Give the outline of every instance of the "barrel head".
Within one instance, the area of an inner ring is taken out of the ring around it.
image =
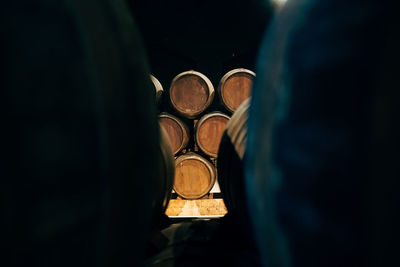
[[[176,159],[175,164],[175,176],[174,189],[177,194],[184,198],[189,199],[196,199],[200,198],[205,195],[210,191],[213,186],[215,182],[215,173],[214,166],[204,158],[194,153],[189,153]]]
[[[201,73],[193,71],[187,71],[176,76],[173,80],[171,84],[170,91],[170,100],[173,107],[183,116],[190,118],[194,118],[202,113],[211,103],[213,99],[214,95],[214,89],[209,79]]]
[[[162,126],[167,133],[169,138],[170,144],[171,149],[174,155],[178,153],[188,144],[189,136],[189,131],[187,127],[182,121],[175,117],[167,113],[163,113],[159,115],[159,121]]]
[[[199,147],[203,152],[212,157],[217,157],[219,145],[223,134],[229,121],[229,116],[219,112],[213,112],[202,117],[199,121],[196,126],[196,131],[195,133],[196,141]]]
[[[222,103],[229,111],[234,112],[244,101],[250,97],[253,80],[255,73],[249,70],[245,69],[236,69],[231,71],[224,75],[220,82],[219,88],[219,92],[221,96]]]

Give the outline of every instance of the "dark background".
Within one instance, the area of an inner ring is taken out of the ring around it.
[[[241,67],[250,69],[254,71],[258,48],[267,24],[271,17],[272,9],[268,1],[254,0],[245,1],[231,0],[210,1],[212,0],[194,1],[172,0],[168,1],[158,0],[151,1],[139,0],[127,0],[143,37],[149,60],[152,74],[159,79],[165,90],[169,89],[170,83],[175,76],[181,72],[189,70],[196,70],[207,76],[216,88],[221,77],[227,72],[232,69]]]

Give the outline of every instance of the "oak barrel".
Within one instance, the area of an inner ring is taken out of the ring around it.
[[[189,139],[189,130],[187,126],[181,120],[174,116],[170,114],[163,112],[158,117],[160,123],[167,133],[169,138],[172,153],[175,155],[181,151],[181,150],[187,146]]]
[[[158,79],[152,75],[150,75],[151,80],[154,86],[156,98],[156,103],[159,104],[164,91],[162,86]]]
[[[221,79],[218,87],[218,91],[220,95],[223,104],[229,111],[234,112],[241,104],[245,100],[250,97],[252,84],[255,73],[250,70],[242,68],[238,68],[230,71],[224,75]]]
[[[229,213],[235,215],[238,217],[247,217],[246,197],[244,183],[244,172],[243,161],[244,153],[246,149],[247,131],[248,110],[250,103],[250,98],[242,103],[232,116],[222,137],[219,149],[217,167],[219,184],[224,201]]]
[[[196,153],[191,152],[177,158],[175,161],[175,174],[174,189],[177,194],[182,197],[186,199],[197,199],[202,197],[207,194],[211,190],[214,185],[216,179],[216,175],[214,166],[207,160]]]
[[[198,146],[204,153],[208,155],[213,157],[217,157],[219,145],[223,134],[230,119],[230,117],[220,112],[213,112],[203,116],[197,123],[195,129],[195,139]]]
[[[171,84],[169,94],[170,92],[170,100],[173,107],[183,116],[192,119],[198,116],[205,111],[212,101],[214,97],[214,88],[210,80],[204,75],[198,72],[194,71],[187,71],[182,73],[181,73],[174,78]]]

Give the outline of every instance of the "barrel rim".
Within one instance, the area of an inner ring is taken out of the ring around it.
[[[209,161],[197,153],[189,152],[189,153],[182,155],[175,159],[175,169],[178,164],[185,160],[195,159],[198,160],[204,164],[207,168],[208,169],[211,176],[211,181],[209,185],[205,191],[204,189],[204,193],[202,193],[195,197],[190,197],[192,196],[185,195],[176,190],[175,182],[173,188],[174,190],[177,194],[185,199],[194,200],[194,199],[198,199],[206,195],[210,192],[214,185],[216,180],[216,171],[214,165]],[[175,170],[175,174],[176,176],[176,172]]]
[[[176,152],[174,151],[172,151],[174,156],[175,155],[177,154],[181,151],[188,145],[189,139],[189,129],[185,123],[178,118],[169,113],[165,112],[163,112],[158,115],[158,119],[165,118],[171,119],[176,122],[182,131],[183,135],[181,144],[179,148]]]
[[[198,140],[198,131],[200,126],[207,120],[212,117],[219,116],[224,117],[229,120],[228,121],[228,124],[231,118],[226,114],[219,111],[215,111],[213,112],[205,114],[196,124],[195,127],[195,133],[194,135],[195,141],[198,146],[201,150],[203,152],[209,156],[216,158],[217,158],[218,154],[218,151],[217,153],[213,153],[205,149]]]
[[[155,87],[156,91],[156,103],[159,103],[162,95],[164,91],[163,87],[162,85],[156,77],[151,74],[150,73],[150,78]]]
[[[180,113],[183,116],[190,119],[194,119],[195,118],[206,110],[211,104],[214,98],[215,90],[213,85],[209,78],[203,74],[197,71],[191,70],[189,70],[181,73],[175,76],[172,81],[169,90],[169,95],[170,101],[174,109]],[[203,80],[206,84],[208,88],[208,97],[206,102],[203,108],[197,111],[192,112],[188,112],[183,110],[179,108],[173,100],[171,96],[172,96],[171,92],[173,86],[175,82],[181,78],[187,75],[193,75],[197,76]]]
[[[225,84],[227,80],[235,74],[240,73],[246,73],[254,77],[253,78],[257,77],[256,76],[255,72],[245,68],[237,68],[227,72],[221,79],[218,86],[217,90],[219,94],[221,101],[224,107],[230,111],[232,113],[236,112],[235,111],[225,103],[222,92],[222,89]]]

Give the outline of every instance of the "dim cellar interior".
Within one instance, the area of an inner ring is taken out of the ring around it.
[[[400,193],[399,153],[400,149],[400,97],[398,68],[400,56],[398,3],[372,0],[246,0],[84,0],[2,1],[0,30],[2,35],[1,50],[1,140],[0,229],[1,267],[61,267],[82,266],[105,267],[219,267],[223,266],[242,267],[353,267],[400,266],[398,254]]]

